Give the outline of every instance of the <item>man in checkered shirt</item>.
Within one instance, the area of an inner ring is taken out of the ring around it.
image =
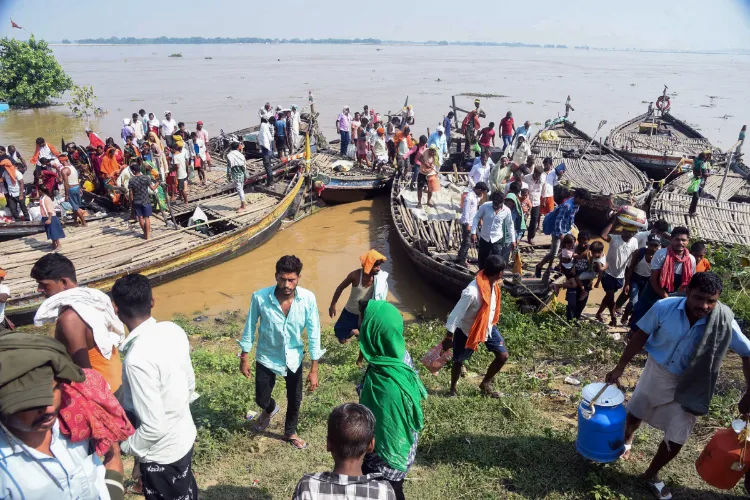
[[[354,403],[346,403],[334,409],[328,420],[327,450],[332,454],[334,461],[333,472],[307,474],[299,481],[292,500],[396,500],[393,488],[380,473],[362,474],[362,465],[365,454],[373,452],[375,443],[375,417],[369,409],[362,405]]]

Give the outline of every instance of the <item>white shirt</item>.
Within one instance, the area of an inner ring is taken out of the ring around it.
[[[266,148],[267,150],[271,150],[271,146],[273,138],[273,133],[271,127],[269,123],[261,123],[260,128],[258,139],[259,146]]]
[[[167,136],[171,136],[177,128],[177,123],[173,118],[169,120],[164,119],[161,123],[162,135],[166,137]]]
[[[546,175],[542,173],[538,182],[534,181],[533,173],[525,175],[523,179],[527,183],[529,191],[529,197],[533,208],[540,205],[542,193],[543,188],[546,183]]]
[[[652,231],[648,230],[644,230],[646,231],[641,231],[636,233],[634,237],[638,242],[639,249],[640,248],[644,248],[647,246],[647,242],[648,238]]]
[[[666,260],[667,248],[662,248],[657,251],[652,258],[651,263],[651,270],[661,270]],[[674,269],[674,273],[681,275],[683,266],[682,263],[675,262]],[[696,266],[696,262],[694,257],[691,253],[689,256],[693,271],[694,273]]]
[[[174,154],[173,157],[172,163],[177,166],[177,179],[184,179],[188,177],[187,173],[186,162],[186,156],[183,148],[183,151]]]
[[[297,111],[292,111],[291,114],[292,125],[291,126],[293,135],[295,136],[299,134],[300,122],[300,113]]]
[[[380,160],[386,160],[387,162],[388,157],[388,153],[385,142],[384,138],[377,136],[373,144],[373,152],[376,158]]]
[[[263,118],[270,119],[274,114],[274,110],[272,106],[269,110],[265,108],[267,107],[263,106],[258,111],[259,118]]]
[[[196,136],[196,138],[194,142],[198,147],[198,155],[204,163],[206,160],[206,151],[205,142],[200,138]],[[193,150],[194,152],[194,147]]]
[[[143,140],[144,136],[144,127],[143,122],[139,120],[132,125],[133,127],[136,139],[141,140]]]
[[[481,297],[475,280],[471,280],[473,281],[464,289],[458,302],[449,315],[446,325],[446,329],[452,333],[459,329],[468,337],[482,303]],[[491,295],[489,317],[494,319],[496,304],[496,299],[495,288],[493,285]],[[485,342],[493,326],[490,320],[484,340]]]
[[[153,118],[148,120],[148,127],[149,129],[156,128],[160,128],[160,122],[157,118]]]
[[[7,285],[3,284],[0,284],[0,295],[5,294],[11,295],[10,294],[10,289]],[[4,320],[4,312],[6,304],[6,302],[2,302],[1,304],[0,302],[0,325]]]
[[[462,214],[460,218],[460,223],[463,225],[472,224],[473,220],[478,208],[478,203],[479,199],[475,192],[472,190],[466,196],[462,210]]]
[[[170,464],[184,457],[194,444],[197,434],[189,406],[198,397],[195,393],[195,379],[190,357],[190,346],[186,333],[177,325],[171,322],[158,322],[153,318],[149,318],[130,333],[119,347],[124,356],[122,364],[123,372],[123,407],[135,413],[140,423],[136,433],[121,445],[123,452],[137,457],[143,462],[153,462],[159,464]]]
[[[471,191],[478,182],[484,182],[489,188],[489,181],[490,173],[494,165],[491,159],[487,159],[487,163],[484,167],[481,162],[481,158],[475,158],[472,168],[468,176],[468,189]]]
[[[638,249],[638,241],[632,236],[626,243],[620,235],[610,235],[611,239],[606,257],[606,262],[609,266],[605,272],[616,279],[624,278],[625,272],[630,263],[633,252]]]
[[[48,145],[46,143],[40,148],[39,152],[38,160],[37,161],[37,165],[42,165],[39,161],[39,159],[44,158],[46,158],[52,161],[52,160],[56,160],[57,158],[51,151]]]
[[[504,192],[506,196],[509,192],[510,187],[513,182],[509,181],[504,184]],[[521,189],[527,189],[530,187],[529,186],[526,182],[522,181],[521,182]]]
[[[7,185],[8,193],[11,197],[20,197],[20,184],[23,180],[23,175],[20,170],[16,170],[15,174],[16,178],[16,182],[15,186],[11,181],[11,177],[7,170],[3,169],[2,175]]]
[[[491,243],[495,243],[503,239],[512,243],[515,243],[515,230],[509,208],[503,205],[496,214],[491,202],[485,202],[477,211],[473,219],[471,233],[476,235],[480,219],[482,222],[482,226],[480,234],[481,238]]]
[[[512,162],[518,165],[525,165],[527,158],[531,152],[530,147],[527,141],[524,141],[523,144],[517,146],[512,158]]]

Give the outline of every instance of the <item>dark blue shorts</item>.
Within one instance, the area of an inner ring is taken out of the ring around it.
[[[604,291],[617,291],[624,287],[624,278],[615,278],[605,272],[602,277],[601,283]]]
[[[464,362],[470,359],[474,352],[473,350],[466,348],[466,343],[468,339],[467,335],[460,329],[456,329],[453,338],[453,362]],[[493,326],[491,332],[486,341],[485,345],[488,351],[494,353],[507,353],[504,339],[495,325]]]
[[[133,206],[134,212],[136,217],[148,217],[152,216],[152,207],[150,203],[144,204],[138,204],[134,203]]]
[[[334,331],[335,335],[340,342],[344,342],[352,337],[352,330],[359,329],[359,315],[354,314],[345,309],[342,309],[339,317],[334,326]]]

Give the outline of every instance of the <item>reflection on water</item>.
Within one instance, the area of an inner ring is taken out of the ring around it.
[[[408,320],[423,313],[429,316],[445,317],[453,304],[428,286],[412,267],[390,225],[388,196],[370,200],[328,208],[281,231],[269,242],[255,250],[222,264],[156,288],[154,316],[163,321],[178,312],[192,317],[195,314],[215,314],[222,311],[238,309],[247,312],[252,292],[260,288],[273,285],[275,264],[282,255],[294,254],[304,262],[300,285],[315,292],[322,322],[327,325],[336,321],[328,317],[328,307],[335,289],[349,272],[360,267],[359,256],[373,247],[388,257],[382,269],[389,273],[389,301],[398,306]],[[346,289],[339,300],[338,311],[342,310],[350,292]]]

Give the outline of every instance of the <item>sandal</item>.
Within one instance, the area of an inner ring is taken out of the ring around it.
[[[630,453],[632,449],[632,444],[633,443],[629,444],[625,443],[624,446],[623,452],[620,456],[619,458],[624,461],[628,461],[630,457]]]
[[[669,488],[665,483],[657,478],[650,480],[646,480],[646,484],[647,488],[657,500],[671,500],[672,498],[671,490]]]
[[[262,432],[266,430],[270,423],[272,419],[280,410],[279,406],[277,404],[273,410],[270,414],[266,414],[264,410],[258,418],[255,426],[254,427],[255,432]]]
[[[297,449],[300,450],[306,449],[309,445],[303,440],[296,435],[292,437],[288,436],[285,436],[285,440],[292,446]]]

